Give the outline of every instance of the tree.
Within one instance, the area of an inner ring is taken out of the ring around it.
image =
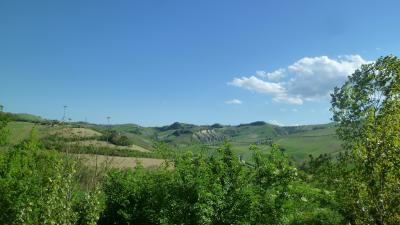
[[[42,149],[33,128],[28,139],[19,144],[0,152],[0,224],[96,224],[99,217],[100,209],[100,204],[98,196],[98,190],[85,192],[79,190],[79,182],[76,171],[76,163],[73,159],[53,151]]]
[[[204,224],[208,225],[241,224],[255,225],[264,224],[288,224],[298,220],[300,215],[305,223],[317,220],[322,222],[313,224],[333,224],[325,221],[337,221],[342,219],[326,206],[330,198],[318,189],[308,190],[309,186],[303,184],[299,185],[297,178],[297,169],[291,165],[289,158],[275,145],[268,152],[263,152],[255,146],[251,147],[253,154],[253,162],[245,164],[236,155],[229,144],[226,143],[212,153],[204,154],[189,152],[177,156],[173,163],[174,169],[167,165],[153,170],[145,170],[141,166],[132,171],[110,171],[105,178],[103,185],[105,204],[105,209],[98,224]],[[298,200],[305,199],[313,203],[312,207],[303,207],[298,210],[305,203]]]
[[[102,138],[103,140],[113,144],[115,145],[124,146],[129,146],[131,143],[129,139],[126,135],[122,135],[115,131],[107,131],[103,136]]]
[[[355,170],[346,177],[349,188],[357,196],[348,203],[353,205],[354,215],[352,219],[354,223],[365,224],[394,224],[400,221],[400,192],[399,188],[400,178],[400,126],[400,59],[394,56],[387,56],[380,58],[373,63],[363,66],[350,76],[343,86],[335,89],[332,95],[332,105],[333,119],[338,125],[337,134],[344,142],[344,148],[350,152],[351,158],[351,166]]]
[[[2,112],[2,107],[0,104],[0,146],[6,145],[8,143],[8,139],[9,129],[8,131],[7,127],[9,121],[9,117],[8,114]]]
[[[253,151],[254,170],[252,170],[253,176],[254,193],[253,198],[257,200],[252,202],[251,217],[251,224],[282,224],[286,215],[285,209],[284,205],[291,199],[289,192],[289,187],[297,177],[297,169],[291,165],[288,157],[277,145],[273,144],[271,149],[268,154],[263,153],[254,145],[249,148]]]

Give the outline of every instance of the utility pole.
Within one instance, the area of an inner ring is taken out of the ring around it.
[[[110,126],[110,121],[111,117],[109,116],[107,116],[108,126]]]
[[[108,129],[107,142],[109,142],[109,137],[111,137],[111,128],[110,121],[111,117],[109,116],[107,116]],[[106,157],[106,168],[108,168],[109,158],[108,154]]]
[[[107,131],[108,129],[107,142],[109,142],[109,138],[111,135],[111,128],[110,121],[111,117],[109,116],[105,117],[107,118],[108,127]]]
[[[64,123],[66,119],[66,115],[67,105],[63,105],[65,106],[62,108],[64,108],[63,113],[62,122]]]
[[[109,116],[107,116],[108,127],[109,133],[111,130],[111,126],[110,121],[111,117]]]

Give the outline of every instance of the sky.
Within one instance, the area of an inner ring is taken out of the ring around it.
[[[316,124],[331,122],[329,93],[336,86],[340,86],[353,71],[363,64],[372,62],[381,56],[391,54],[400,55],[400,23],[400,1],[298,0],[260,1],[210,0],[194,1],[146,0],[124,1],[80,0],[38,1],[2,0],[0,4],[0,104],[4,105],[5,111],[36,114],[48,119],[61,119],[63,115],[63,105],[67,105],[67,117],[75,121],[107,123],[107,116],[111,116],[111,123],[134,123],[146,126],[158,126],[170,124],[176,121],[197,124],[236,124],[261,121],[282,125]]]

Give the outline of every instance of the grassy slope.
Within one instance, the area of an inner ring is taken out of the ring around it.
[[[29,134],[33,127],[37,127],[36,128],[40,137],[44,138],[48,135],[56,135],[60,137],[65,137],[67,138],[73,136],[86,138],[84,137],[98,136],[102,134],[91,129],[85,128],[71,128],[67,127],[67,128],[59,126],[57,127],[52,127],[43,125],[39,125],[34,123],[28,122],[13,121],[8,124],[8,128],[10,132],[10,140],[9,138],[11,144],[16,144],[28,138]],[[134,144],[126,148],[138,151],[145,152],[150,151],[146,148],[142,147],[144,145],[138,145]],[[109,143],[107,143],[107,147],[113,147],[118,148],[120,147]],[[102,147],[104,144],[100,144],[97,146]],[[138,141],[142,141],[141,137]],[[150,145],[146,139],[148,145]],[[103,142],[97,141],[101,143]]]
[[[130,138],[141,145],[149,145],[156,140],[166,141],[177,148],[197,151],[202,148],[202,144],[197,140],[192,139],[193,133],[203,130],[213,130],[217,133],[226,137],[232,143],[234,151],[248,161],[251,154],[248,149],[251,144],[259,144],[258,147],[262,150],[267,150],[271,147],[265,144],[261,144],[258,142],[271,139],[277,144],[283,147],[290,156],[298,162],[307,158],[309,154],[317,155],[325,153],[336,153],[341,150],[340,146],[340,142],[336,137],[333,125],[331,124],[302,126],[294,127],[279,127],[269,124],[252,125],[248,124],[237,126],[224,126],[221,128],[213,128],[209,126],[196,126],[188,124],[180,124],[176,123],[169,126],[158,128],[146,128],[131,124],[121,125],[113,125],[112,128],[127,135]],[[219,145],[217,142],[214,146],[208,146],[212,149]],[[177,131],[185,131],[177,134]]]
[[[275,137],[278,135],[273,126],[269,124],[265,124],[267,125],[252,126],[248,125],[249,126],[241,126],[222,128],[222,132],[226,134],[227,133],[233,133],[233,134],[230,139],[233,143],[235,143],[239,145],[248,145],[253,144],[261,140],[265,140],[266,139]]]
[[[36,122],[40,122],[44,119],[39,116],[34,115],[25,113],[15,113],[11,115],[14,117],[14,120],[29,122],[30,121]]]
[[[201,143],[197,140],[193,140],[193,133],[205,130],[213,130],[218,134],[226,137],[232,144],[235,151],[247,160],[251,154],[248,149],[250,144],[259,144],[258,147],[263,150],[269,150],[269,145],[259,142],[270,139],[285,149],[287,153],[295,159],[300,161],[307,158],[309,154],[318,155],[324,153],[336,153],[341,150],[340,146],[340,142],[336,137],[332,124],[295,127],[279,127],[268,124],[262,124],[254,125],[248,124],[237,126],[224,126],[220,128],[213,128],[209,126],[199,126],[175,123],[175,124],[161,128],[143,127],[133,124],[112,125],[111,128],[105,125],[87,124],[80,124],[88,129],[103,132],[108,129],[113,129],[127,136],[134,143],[133,147],[140,151],[144,149],[152,150],[154,141],[161,140],[168,142],[177,148],[188,149],[196,151],[201,148]],[[35,125],[29,122],[10,122],[9,127],[11,134],[11,143],[15,144],[27,138],[31,129],[36,126],[41,137],[45,137],[47,135],[63,129],[61,126],[56,127],[52,127],[44,125]],[[217,147],[210,146],[212,149]]]
[[[307,158],[310,153],[315,156],[321,154],[326,153],[330,153],[334,155],[340,151],[341,151],[341,143],[338,139],[335,133],[335,129],[333,127],[329,127],[329,128],[313,130],[304,132],[297,133],[281,137],[276,139],[275,143],[283,147],[289,155],[293,157],[296,160],[301,160]]]
[[[131,142],[138,146],[146,149],[151,150],[153,149],[153,139],[155,132],[153,128],[149,128],[141,127],[135,124],[122,124],[107,126],[109,125],[93,124],[80,124],[81,126],[95,130],[99,132],[103,132],[103,133],[110,129],[116,131],[125,135],[131,140]]]
[[[24,140],[28,138],[29,136],[30,131],[31,131],[35,124],[28,122],[10,122],[7,127],[10,132],[10,137],[9,139],[11,144],[15,144],[19,143]]]

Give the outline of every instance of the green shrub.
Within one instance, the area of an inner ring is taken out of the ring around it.
[[[87,201],[82,201],[77,198],[79,184],[76,178],[75,162],[69,158],[62,155],[56,152],[41,149],[41,145],[35,138],[35,133],[33,129],[28,140],[0,154],[0,224],[75,224],[79,221],[81,216],[80,209],[85,209],[86,212],[99,212],[90,209],[97,207],[97,201],[94,197]],[[94,224],[93,216],[91,220],[83,220],[91,223],[79,223],[82,224]],[[74,206],[79,204],[81,207]]]
[[[297,176],[297,170],[291,164],[287,156],[275,145],[269,153],[263,153],[255,147],[250,147],[254,151],[253,164],[244,164],[232,151],[230,145],[224,145],[214,154],[208,155],[194,154],[189,152],[178,157],[174,162],[174,170],[167,166],[154,170],[145,170],[141,166],[132,171],[121,171],[115,170],[108,173],[103,184],[103,189],[105,197],[105,206],[99,224],[244,224],[295,224],[296,218],[300,219],[297,224],[302,220],[304,225],[311,221],[319,221],[340,224],[341,218],[335,209],[336,205],[332,193],[312,187],[299,180]],[[306,198],[307,203],[301,200]]]
[[[0,112],[0,146],[4,146],[8,144],[8,140],[9,130],[7,129],[7,125],[9,121],[9,117],[8,114],[1,112],[1,109]]]

